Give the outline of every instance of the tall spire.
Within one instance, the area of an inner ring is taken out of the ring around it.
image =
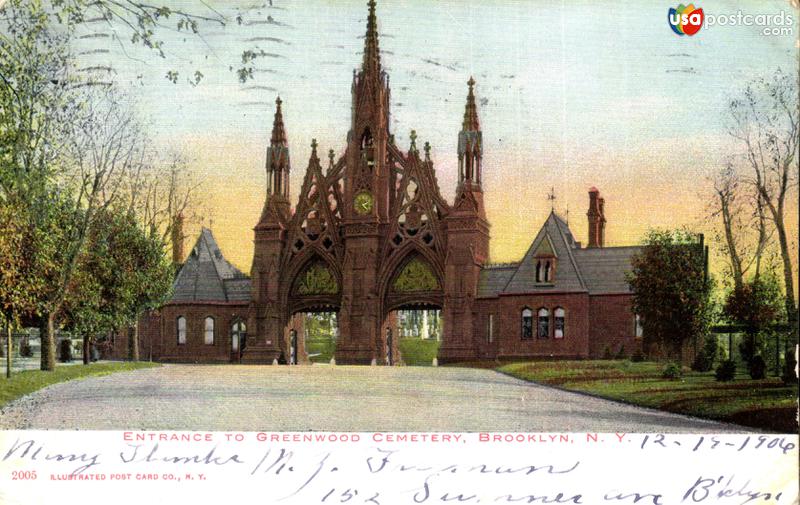
[[[458,152],[459,162],[459,183],[465,182],[472,185],[480,186],[482,177],[481,171],[482,157],[482,135],[479,122],[474,87],[476,83],[471,76],[467,83],[469,87],[466,106],[462,126],[462,130],[459,134]]]
[[[270,144],[267,148],[266,164],[267,178],[267,191],[269,195],[280,196],[289,199],[289,180],[290,166],[288,142],[281,109],[282,101],[279,96],[276,100],[276,108],[271,139]]]
[[[274,116],[274,120],[271,141],[272,145],[287,145],[288,143],[283,120],[281,107],[282,101],[279,95],[276,100],[276,111]]]
[[[476,82],[471,76],[468,82],[469,89],[462,127],[464,131],[479,131],[480,128],[474,92],[474,86]]]
[[[370,70],[374,71],[375,75],[379,75],[380,71],[380,55],[378,37],[377,19],[376,12],[376,4],[375,0],[369,0],[368,4],[369,10],[365,40],[363,67],[362,70],[368,74]]]

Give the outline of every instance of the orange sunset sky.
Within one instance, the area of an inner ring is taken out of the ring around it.
[[[705,14],[782,14],[793,18],[793,33],[766,36],[757,26],[708,26],[693,37],[678,37],[667,25],[668,4],[646,0],[627,1],[623,10],[616,2],[577,1],[544,3],[506,0],[462,1],[378,0],[378,14],[384,65],[392,81],[392,130],[400,146],[408,146],[410,129],[417,130],[419,143],[430,142],[442,195],[452,201],[456,179],[456,144],[470,75],[475,77],[484,142],[484,187],[491,230],[491,261],[500,262],[519,260],[552,207],[546,196],[554,188],[556,212],[566,216],[578,241],[587,242],[587,189],[596,185],[606,199],[607,245],[639,244],[647,228],[688,226],[713,237],[714,223],[707,219],[712,192],[710,177],[741,150],[728,134],[727,104],[751,79],[772,74],[778,67],[795,76],[798,72],[798,11],[788,0],[702,2]],[[188,230],[187,251],[202,225],[211,228],[226,258],[249,273],[253,232],[265,198],[265,154],[277,95],[281,95],[292,160],[292,197],[295,202],[308,160],[311,138],[318,139],[321,154],[332,148],[342,156],[349,126],[351,73],[360,63],[367,9],[365,0],[256,1],[214,2],[212,7],[233,21],[225,27],[201,26],[202,39],[166,33],[167,58],[160,60],[141,49],[125,56],[113,49],[108,56],[120,81],[128,84],[143,115],[150,120],[155,147],[183,152],[203,189],[199,220]],[[254,61],[254,79],[242,84],[234,76],[243,49],[255,48],[268,54]],[[797,189],[786,208],[793,249],[797,251]],[[182,82],[197,69],[204,74],[204,80],[195,87]],[[172,84],[163,77],[169,69],[181,72],[180,84]],[[202,9],[204,4],[188,0],[173,3],[178,7]],[[719,258],[713,243],[714,267],[719,271]]]

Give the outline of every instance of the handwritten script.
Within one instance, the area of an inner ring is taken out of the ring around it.
[[[798,436],[785,435],[552,434],[463,433],[457,434],[316,433],[312,434],[127,432],[15,432],[0,433],[0,501],[11,498],[22,503],[57,499],[65,493],[81,493],[83,503],[99,503],[106,490],[122,498],[114,503],[137,503],[163,497],[165,493],[179,493],[182,498],[219,499],[235,495],[239,503],[406,504],[468,503],[591,504],[605,503],[654,505],[699,504],[798,503]],[[84,492],[91,482],[93,493]]]

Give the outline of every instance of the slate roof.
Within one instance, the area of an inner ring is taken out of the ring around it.
[[[587,292],[591,294],[626,293],[630,292],[625,276],[630,269],[630,261],[632,256],[642,248],[638,246],[582,249],[579,243],[575,240],[567,223],[552,211],[520,262],[501,266],[487,266],[481,272],[478,288],[478,297],[493,297],[499,294],[561,292]],[[558,259],[553,283],[547,284],[536,283],[535,273],[536,257],[542,253],[553,254]]]
[[[624,275],[631,270],[631,257],[641,250],[641,246],[630,246],[628,247],[611,247],[580,249],[575,251],[575,257],[579,264],[587,286],[591,294],[610,293],[626,293],[630,291]]]
[[[250,301],[250,279],[243,273],[227,261],[222,254],[211,231],[207,228],[203,228],[199,237],[188,257],[180,269],[173,284],[174,292],[171,302],[223,302]]]

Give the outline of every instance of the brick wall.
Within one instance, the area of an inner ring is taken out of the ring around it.
[[[159,342],[153,346],[159,351],[154,360],[170,362],[210,363],[226,363],[232,360],[231,330],[233,323],[237,320],[247,321],[248,308],[246,303],[210,304],[169,304],[161,309],[160,333]],[[214,319],[214,341],[212,345],[205,344],[205,319],[210,316]],[[177,321],[180,316],[186,317],[186,343],[178,345]]]
[[[589,299],[587,293],[549,293],[547,294],[505,295],[495,299],[481,299],[478,304],[475,339],[480,358],[585,358],[589,355],[588,338]],[[542,306],[550,311],[549,338],[538,338],[537,333],[537,313]],[[522,312],[526,307],[533,312],[533,338],[522,339]],[[554,338],[554,311],[559,307],[565,310],[564,338]],[[493,342],[489,344],[487,332],[489,313],[494,315],[494,333]]]
[[[620,294],[618,295],[598,295],[590,297],[589,318],[590,323],[589,344],[589,353],[592,358],[603,358],[607,345],[612,355],[616,356],[622,346],[624,346],[624,354],[629,357],[641,344],[640,340],[635,338],[634,315],[631,310],[632,294]]]

